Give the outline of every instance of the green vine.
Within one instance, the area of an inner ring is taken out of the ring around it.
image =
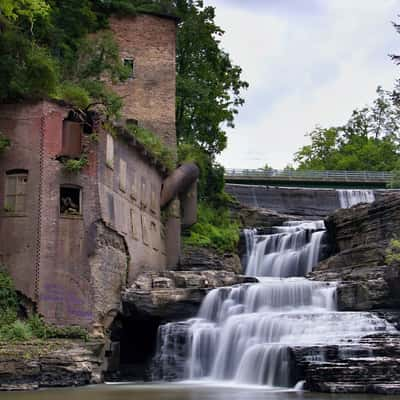
[[[87,166],[89,161],[87,157],[84,153],[80,158],[76,159],[69,158],[65,158],[62,160],[64,171],[75,174],[80,173],[83,168]]]

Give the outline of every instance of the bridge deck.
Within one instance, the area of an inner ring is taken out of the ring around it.
[[[299,186],[299,185],[311,187],[330,187],[334,188],[339,187],[368,188],[386,188],[392,177],[392,172],[360,171],[324,171],[298,170],[294,171],[290,170],[268,170],[258,169],[254,170],[248,169],[227,169],[225,173],[225,180],[229,183],[256,184],[265,184],[273,186]]]

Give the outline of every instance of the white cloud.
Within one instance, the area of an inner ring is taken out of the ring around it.
[[[235,129],[229,131],[228,147],[219,160],[227,167],[258,168],[267,162],[279,169],[292,160],[294,152],[308,140],[303,136],[318,124],[323,126],[344,123],[354,108],[363,106],[373,100],[376,87],[382,85],[387,88],[391,87],[400,70],[390,62],[386,54],[399,52],[400,37],[391,26],[390,21],[395,19],[399,4],[399,0],[318,0],[320,7],[318,12],[300,15],[295,9],[290,12],[269,13],[267,8],[250,8],[251,2],[246,3],[249,7],[234,7],[226,0],[208,0],[207,4],[216,6],[218,24],[226,31],[222,44],[244,71],[243,77],[252,85],[245,95],[246,102],[237,119]]]

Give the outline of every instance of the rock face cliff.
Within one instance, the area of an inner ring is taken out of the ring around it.
[[[400,194],[390,194],[371,204],[363,204],[347,209],[338,210],[326,219],[328,239],[332,246],[334,255],[322,262],[316,267],[311,275],[314,279],[321,280],[340,281],[338,289],[338,306],[340,310],[349,310],[366,311],[375,309],[386,308],[392,309],[400,307],[400,268],[386,265],[385,259],[386,249],[390,240],[400,233]]]
[[[337,291],[337,306],[340,311],[369,311],[387,320],[399,330],[400,324],[400,270],[398,266],[391,266],[386,264],[386,251],[389,241],[400,232],[400,194],[389,194],[370,204],[363,204],[347,209],[337,210],[325,220],[329,242],[334,254],[317,265],[309,277],[321,281],[336,281],[338,286]],[[313,360],[313,348],[293,348],[295,359],[308,383],[310,389],[315,391],[353,393],[375,393],[400,394],[400,355],[398,351],[400,344],[400,336],[396,331],[392,334],[377,333],[363,338],[357,351],[350,354],[338,350],[337,346],[325,346],[325,360]]]

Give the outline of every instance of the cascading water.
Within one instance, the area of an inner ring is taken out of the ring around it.
[[[249,248],[251,249],[246,268],[246,274],[252,276],[268,276],[283,277],[304,276],[311,271],[313,267],[318,261],[320,246],[324,231],[324,225],[323,221],[310,222],[298,221],[285,223],[285,225],[273,228],[274,233],[267,235],[255,235],[253,230],[245,230],[246,243],[250,243]]]
[[[310,281],[302,277],[318,262],[324,225],[320,222],[296,221],[273,229],[270,235],[258,235],[253,229],[245,232],[246,242],[249,254],[246,270],[247,275],[258,275],[259,282],[215,289],[209,292],[202,304],[197,317],[182,323],[171,323],[160,327],[158,361],[161,378],[176,376],[171,370],[181,369],[186,379],[219,381],[285,387],[292,387],[298,382],[292,350],[293,346],[313,347],[314,357],[324,360],[323,346],[330,344],[353,346],[361,337],[377,331],[391,331],[391,325],[369,313],[350,312],[346,313],[337,312],[335,299],[336,287],[331,283]],[[187,348],[182,352],[183,342]]]
[[[370,190],[337,190],[339,200],[341,208],[349,208],[357,204],[362,203],[371,203],[375,201],[375,196],[374,191]]]

